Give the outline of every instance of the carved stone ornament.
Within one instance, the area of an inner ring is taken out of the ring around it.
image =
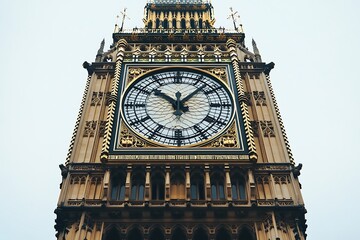
[[[131,147],[141,148],[149,146],[146,142],[140,139],[130,132],[130,130],[123,124],[121,124],[121,131],[119,140],[118,147],[123,148],[133,148]]]
[[[130,83],[140,75],[145,73],[149,71],[150,70],[152,69],[141,68],[135,67],[137,68],[130,67],[128,70],[128,78],[127,82],[128,84]]]
[[[219,138],[216,140],[206,145],[205,146],[205,147],[218,148],[239,148],[239,144],[237,131],[235,122],[234,122],[224,135]]]
[[[211,68],[209,69],[203,69],[205,70],[209,72],[210,72],[215,75],[219,78],[225,83],[228,84],[226,70],[226,68]]]

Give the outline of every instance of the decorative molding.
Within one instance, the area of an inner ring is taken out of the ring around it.
[[[89,75],[86,84],[85,89],[80,107],[79,113],[77,118],[75,126],[71,140],[68,152],[66,159],[66,163],[64,164],[68,165],[70,163],[73,150],[75,143],[76,138],[80,124],[84,108],[86,100],[87,95],[88,93],[91,80],[91,75]]]
[[[236,50],[236,42],[231,39],[227,41],[227,45],[229,49],[234,72],[238,94],[238,99],[240,103],[240,108],[243,118],[246,138],[249,151],[249,156],[251,161],[256,162],[258,158],[258,156],[256,150],[255,142],[252,129],[251,126],[250,118],[248,110],[248,107],[246,103],[246,99],[239,66],[239,61]]]
[[[266,79],[267,83],[274,106],[278,120],[281,130],[286,148],[288,153],[289,159],[291,164],[295,166],[295,162],[291,149],[287,135],[285,129],[282,118],[280,112],[275,96],[271,82],[269,74],[266,74]]]
[[[102,150],[100,158],[102,162],[106,162],[108,159],[112,132],[114,119],[117,103],[117,98],[119,86],[120,76],[121,71],[122,67],[122,63],[124,59],[124,54],[125,48],[127,44],[126,40],[122,39],[117,42],[117,46],[116,47],[118,51],[117,56],[116,62],[115,75],[112,84],[111,95],[109,99],[110,103],[108,109],[104,138],[102,146]]]
[[[209,144],[204,145],[204,147],[217,148],[239,148],[239,140],[235,121],[226,132],[225,134],[224,134],[219,138],[214,141],[209,143]]]
[[[83,135],[83,137],[94,137],[95,135],[95,133],[97,125],[97,121],[86,121],[85,124]]]

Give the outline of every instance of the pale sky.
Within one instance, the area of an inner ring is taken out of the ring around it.
[[[53,212],[56,206],[61,178],[58,165],[64,163],[84,90],[87,73],[82,67],[83,61],[93,61],[101,40],[105,38],[108,49],[116,17],[126,5],[130,19],[125,23],[125,28],[142,27],[144,1],[109,0],[105,1],[85,0],[34,0],[30,1],[16,0],[0,0],[0,117],[0,163],[0,239],[55,239],[53,226],[55,218]],[[246,36],[247,47],[251,47],[251,37],[256,40],[264,61],[275,62],[276,66],[270,75],[296,162],[304,164],[300,180],[303,187],[302,191],[308,213],[308,240],[358,239],[358,225],[359,207],[356,201],[360,198],[356,175],[360,160],[356,151],[360,148],[360,111],[359,44],[360,2],[356,0],[305,0],[301,1],[261,0],[213,0],[218,26],[232,27],[232,21],[226,20],[231,6],[240,13]]]

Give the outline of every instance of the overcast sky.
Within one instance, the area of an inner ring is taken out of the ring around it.
[[[84,61],[93,61],[101,40],[105,37],[107,49],[110,44],[116,16],[126,6],[131,19],[125,23],[126,28],[141,27],[145,1],[109,0],[105,1],[85,0],[30,0],[0,0],[0,162],[0,239],[26,239],[30,240],[55,239],[53,227],[55,216],[53,212],[56,206],[61,178],[58,165],[64,163],[83,93],[87,74],[81,66]],[[213,0],[218,26],[232,27],[232,23],[227,18],[231,6],[240,13],[246,36],[247,45],[251,47],[251,37],[256,39],[264,61],[277,64],[270,75],[296,161],[305,164],[300,178],[303,187],[303,194],[308,212],[308,240],[319,240],[358,239],[358,225],[360,190],[356,177],[359,165],[360,133],[359,63],[360,47],[359,16],[360,4],[359,0],[308,0],[296,1],[266,0]]]

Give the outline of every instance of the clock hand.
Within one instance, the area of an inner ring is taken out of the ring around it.
[[[154,95],[157,96],[158,96],[164,99],[170,103],[173,107],[175,110],[176,108],[176,103],[177,101],[171,97],[167,95],[166,94],[161,92],[161,90],[155,89],[154,91]]]
[[[181,94],[178,90],[175,95],[177,99],[176,100],[176,112],[175,110],[174,115],[179,116],[181,116],[183,113],[179,110],[182,109],[182,105],[180,100]]]
[[[186,106],[184,106],[184,103],[191,99],[191,98],[203,89],[206,85],[205,84],[203,85],[199,88],[198,88],[193,92],[183,99],[181,101],[181,109],[185,112],[189,111],[189,108]]]

